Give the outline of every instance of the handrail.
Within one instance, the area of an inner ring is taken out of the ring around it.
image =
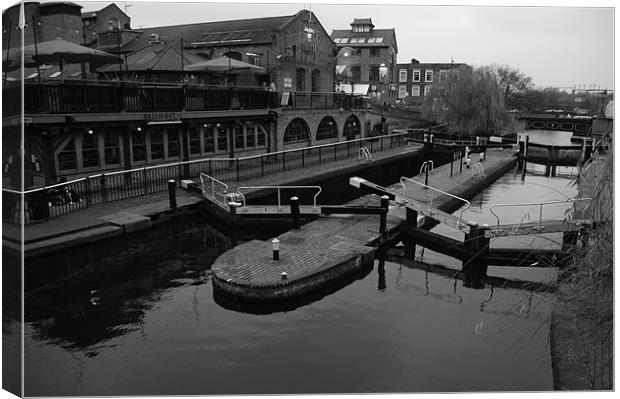
[[[322,191],[322,186],[242,186],[237,188],[237,192],[242,198],[242,206],[246,206],[246,200],[245,195],[240,190],[253,189],[277,189],[278,204],[278,208],[282,208],[281,199],[281,189],[301,188],[302,189],[308,188],[313,189],[318,189],[317,193],[313,196],[313,207],[315,208],[317,207],[316,202],[317,197]]]
[[[252,160],[267,156],[276,156],[281,154],[312,150],[320,148],[333,147],[339,145],[343,145],[347,143],[357,143],[369,140],[369,137],[319,145],[300,148],[269,153],[260,154],[243,157],[233,158],[225,158],[221,157],[211,158],[204,158],[187,161],[179,161],[172,163],[161,164],[148,166],[126,170],[115,171],[107,173],[100,173],[76,179],[70,181],[25,191],[22,194],[28,194],[39,191],[46,190],[59,186],[76,183],[86,179],[87,178],[91,179],[99,177],[103,175],[107,176],[144,171],[168,167],[188,165],[196,163],[212,161],[226,161],[231,162]],[[398,133],[372,137],[372,139],[378,139],[400,137],[404,136],[408,133]]]
[[[416,181],[410,178],[404,176],[400,178],[400,182],[406,194],[407,188],[404,181],[412,182],[414,183],[438,192],[461,201],[465,203],[466,207],[461,210],[459,217],[459,223],[462,224],[462,217],[464,212],[470,208],[471,204],[468,200],[465,199],[452,194]]]
[[[211,183],[211,198],[215,199],[215,182],[224,188],[223,198],[226,199],[226,195],[228,191],[228,185],[215,178],[204,173],[200,173],[201,187],[203,196],[206,197],[205,184],[205,178],[209,179]]]
[[[421,166],[419,174],[425,173],[429,166],[430,165],[429,175],[430,174],[431,174],[434,169],[434,162],[431,160],[427,160],[429,161],[425,161]],[[425,168],[426,166],[426,170]]]
[[[543,206],[546,205],[564,203],[573,203],[579,201],[591,201],[593,198],[576,198],[570,199],[563,200],[555,200],[542,202],[532,203],[524,203],[502,204],[497,204],[490,206],[489,211],[497,218],[497,227],[500,228],[500,219],[498,215],[492,210],[495,208],[500,207],[533,206],[540,206],[539,217],[539,225],[542,224],[542,214]]]
[[[372,160],[372,156],[370,152],[367,147],[362,147],[359,149],[359,153],[358,160],[366,159],[367,160]]]
[[[485,176],[484,170],[482,165],[479,161],[478,163],[476,163],[472,169],[472,177],[480,178],[484,178]]]

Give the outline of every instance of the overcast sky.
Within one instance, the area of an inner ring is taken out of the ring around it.
[[[537,86],[570,87],[580,85],[614,88],[614,15],[611,1],[598,1],[587,3],[589,7],[578,7],[585,2],[571,3],[572,7],[528,7],[523,4],[555,4],[549,1],[509,2],[520,6],[509,7],[461,5],[453,4],[501,4],[498,2],[450,0],[451,6],[428,6],[412,5],[414,1],[395,0],[386,5],[364,0],[306,1],[236,3],[221,1],[202,2],[148,1],[116,1],[121,10],[126,6],[127,13],[132,19],[133,28],[272,16],[291,15],[304,8],[311,8],[329,34],[335,29],[347,29],[354,18],[371,17],[376,28],[395,28],[398,46],[398,62],[403,63],[415,58],[423,62],[462,62],[475,66],[490,64],[508,64],[531,76]],[[110,3],[80,1],[84,11],[97,10]]]

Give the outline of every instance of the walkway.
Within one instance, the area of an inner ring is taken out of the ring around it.
[[[150,227],[151,221],[171,213],[167,191],[162,191],[153,194],[91,206],[69,214],[62,215],[40,223],[25,225],[25,256],[31,256],[116,236]],[[402,157],[406,157],[419,150],[422,146],[412,144],[375,153],[372,161],[360,161],[356,157],[283,172],[241,182],[229,182],[231,192],[239,186],[283,185],[301,182],[319,177],[328,177],[332,173],[336,173],[349,168],[353,171],[359,168],[361,164],[388,162]],[[205,201],[200,194],[177,188],[177,203],[179,212],[199,206]],[[20,251],[20,226],[3,222],[3,245],[16,251]]]
[[[277,237],[280,241],[280,261],[273,261],[271,242],[254,240],[237,246],[219,257],[212,267],[214,285],[226,293],[252,300],[282,299],[291,296],[301,295],[358,270],[374,258],[374,246],[380,239],[378,215],[347,215],[323,217],[296,230],[290,231]],[[486,181],[472,177],[471,169],[463,169],[462,173],[455,162],[453,177],[450,177],[450,164],[446,164],[434,171],[428,183],[445,191],[455,190],[457,195],[480,188],[502,175],[515,161],[512,150],[496,150],[488,152],[484,163],[490,174]],[[404,219],[405,207],[391,205],[387,220],[388,236],[396,235]],[[354,200],[347,205],[379,205],[379,196],[371,194]],[[420,189],[408,190],[408,196],[424,201],[429,199],[429,190]],[[424,176],[416,176],[414,180],[423,182]],[[401,191],[400,183],[390,187]],[[477,161],[477,155],[472,155],[472,161]],[[281,278],[284,271],[286,279]]]

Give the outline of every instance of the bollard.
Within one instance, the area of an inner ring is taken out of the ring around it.
[[[235,202],[228,202],[229,209],[230,215],[230,220],[231,224],[235,224],[237,220],[236,209],[239,206],[241,206],[241,203]]]
[[[298,197],[294,196],[290,198],[290,207],[293,220],[293,229],[299,229],[300,227],[300,214],[299,201]]]
[[[423,188],[427,189],[428,183],[429,169],[429,165],[430,164],[426,163],[425,168],[425,187]]]
[[[280,241],[276,238],[275,237],[272,241],[272,248],[273,256],[273,260],[277,261],[280,259],[279,256],[279,247]]]
[[[471,159],[469,158],[467,158],[466,161],[466,168],[470,168],[471,163]]]
[[[450,177],[453,177],[453,169],[454,157],[453,155],[450,165]]]
[[[381,208],[385,211],[381,213],[380,218],[380,224],[379,231],[385,238],[387,235],[387,215],[389,208],[389,198],[386,194],[381,197]]]
[[[480,156],[480,162],[484,161],[485,157],[485,153],[483,152],[479,154]]]
[[[175,209],[177,208],[176,197],[176,183],[174,179],[170,179],[172,180],[168,180],[168,186],[170,209]]]

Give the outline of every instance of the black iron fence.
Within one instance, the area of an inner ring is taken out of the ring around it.
[[[326,109],[341,108],[348,109],[361,108],[365,105],[364,98],[341,93],[327,92],[293,92],[283,93],[268,91],[262,88],[252,87],[237,87],[151,84],[124,82],[58,81],[60,82],[28,83],[24,86],[25,98],[25,113],[30,114],[95,113],[118,112],[173,112],[242,109],[301,108],[319,108]],[[4,98],[13,100],[4,101],[2,113],[6,116],[21,114],[19,99],[21,89],[20,85],[12,85],[2,90]]]
[[[161,165],[95,175],[24,192],[25,224],[34,223],[72,212],[98,204],[167,191],[169,180],[174,179],[178,187],[184,179],[197,181],[201,172],[222,181],[240,181],[340,160],[360,157],[360,148],[367,148],[371,153],[407,145],[406,133],[401,133],[284,151],[241,158],[212,158]],[[14,223],[20,223],[20,192],[3,189],[3,220]]]

